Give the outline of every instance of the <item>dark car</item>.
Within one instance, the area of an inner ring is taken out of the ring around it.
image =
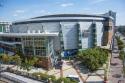
[[[57,59],[56,63],[55,64],[55,68],[57,69],[61,69],[62,67],[63,61],[61,59]]]

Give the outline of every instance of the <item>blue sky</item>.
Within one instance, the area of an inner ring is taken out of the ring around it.
[[[110,10],[111,10],[117,13],[117,25],[125,25],[125,0],[0,0],[0,1],[3,6],[1,7],[0,8],[0,21],[12,21],[26,19],[38,16],[51,14],[64,13],[72,13],[95,14],[101,14],[109,11]]]

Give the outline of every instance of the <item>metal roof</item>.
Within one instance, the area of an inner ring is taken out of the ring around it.
[[[53,15],[48,15],[42,16],[31,18],[32,19],[41,18],[45,18],[58,17],[104,17],[102,18],[106,17],[108,17],[101,14],[100,15],[96,15],[84,14],[55,14]]]
[[[83,21],[87,20],[90,21],[94,20],[99,21],[103,20],[105,18],[111,18],[108,16],[106,16],[102,14],[96,15],[82,14],[56,14],[54,15],[49,15],[41,16],[33,18],[20,21],[16,21],[12,23],[14,24],[27,23],[45,22],[53,22],[57,21],[55,22],[64,21]]]

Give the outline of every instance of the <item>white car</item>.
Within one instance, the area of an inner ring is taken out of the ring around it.
[[[70,80],[74,80],[78,82],[78,83],[82,83],[80,80],[78,75],[69,75],[65,78],[69,78]]]

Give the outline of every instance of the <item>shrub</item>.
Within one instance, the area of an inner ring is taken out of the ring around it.
[[[119,37],[116,37],[117,42],[119,50],[122,50],[124,48],[124,44],[122,40],[121,41]]]
[[[44,74],[44,73],[37,72],[32,74],[32,75],[36,77],[37,79],[39,74],[40,75],[40,79],[43,80],[49,80],[49,77],[51,79],[52,83],[61,83],[63,81],[65,83],[79,83],[74,80],[70,80],[69,78],[60,78],[56,79],[55,76],[51,75]]]
[[[61,82],[66,83],[78,83],[78,82],[74,80],[70,80],[69,78],[60,78],[58,79],[54,82],[52,83],[63,83]]]
[[[43,74],[45,73],[36,72],[32,74],[33,76],[38,77],[38,75],[40,75],[40,79],[43,80],[48,80],[50,77],[52,81],[55,81],[55,76],[51,75]]]
[[[125,56],[125,53],[122,49],[119,53],[119,58],[122,60],[124,60]]]

